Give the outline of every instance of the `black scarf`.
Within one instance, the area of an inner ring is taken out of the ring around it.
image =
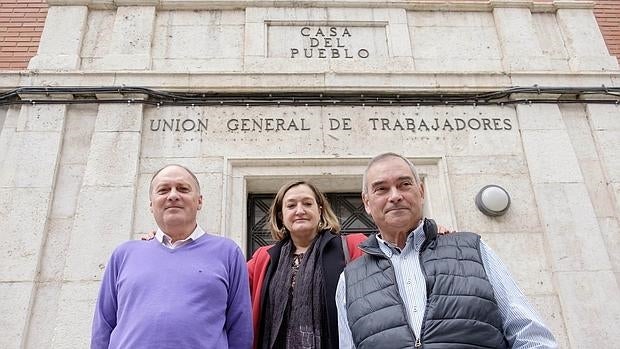
[[[324,293],[323,270],[320,255],[323,238],[327,235],[320,232],[303,256],[295,280],[295,287],[291,290],[293,272],[292,263],[293,259],[292,252],[295,247],[290,239],[281,248],[279,261],[268,290],[268,298],[265,317],[265,329],[262,344],[263,348],[283,347],[293,349],[321,349],[321,343],[326,341],[327,330],[323,328],[326,324],[326,315],[324,309]]]

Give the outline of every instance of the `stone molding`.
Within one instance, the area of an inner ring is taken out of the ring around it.
[[[338,0],[334,1],[326,0],[232,0],[228,1],[224,0],[48,0],[47,3],[51,6],[86,6],[99,9],[110,9],[122,6],[155,6],[159,9],[182,9],[186,10],[199,9],[237,9],[249,7],[283,7],[316,8],[398,8],[409,10],[454,11],[488,11],[493,9],[510,7],[517,8],[528,8],[535,12],[552,12],[558,9],[583,9],[594,9],[594,1],[557,0],[552,2],[546,2],[526,0],[498,0],[476,1],[436,1],[414,0],[410,1],[402,0]]]

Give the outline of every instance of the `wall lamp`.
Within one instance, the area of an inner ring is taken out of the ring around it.
[[[501,216],[507,211],[510,205],[510,197],[507,191],[503,187],[496,185],[488,185],[481,188],[475,198],[475,202],[478,209],[484,214],[488,216]]]

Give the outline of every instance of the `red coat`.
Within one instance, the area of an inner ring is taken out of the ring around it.
[[[270,279],[276,267],[269,268],[272,257],[279,258],[280,249],[283,243],[282,241],[274,245],[260,247],[253,255],[247,263],[251,296],[253,318],[254,336],[254,348],[257,349],[262,337],[260,331],[261,314],[263,310],[263,305],[262,298],[264,294],[265,280]],[[334,237],[328,241],[338,241],[332,245],[340,247],[339,253],[323,253],[326,259],[323,261],[326,289],[326,304],[333,304],[327,308],[329,325],[332,338],[335,342],[337,347],[338,340],[337,335],[337,318],[335,304],[335,290],[339,276],[343,269],[345,264],[344,254],[342,248],[341,239],[334,234]],[[350,234],[345,237],[351,261],[364,253],[357,246],[367,238],[362,234]],[[340,259],[339,261],[329,260],[334,258]],[[269,269],[271,275],[266,275]],[[324,246],[324,250],[329,247]]]

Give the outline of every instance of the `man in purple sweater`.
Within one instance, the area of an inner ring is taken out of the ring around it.
[[[136,349],[171,348],[211,348],[215,349],[228,348],[249,349],[252,345],[251,309],[247,271],[245,259],[238,246],[230,240],[205,233],[196,222],[196,215],[202,204],[198,179],[189,169],[178,165],[168,165],[158,171],[151,180],[150,189],[151,210],[159,228],[154,239],[147,241],[129,241],[119,246],[113,253],[105,270],[95,311],[92,330],[91,349],[126,348]]]

